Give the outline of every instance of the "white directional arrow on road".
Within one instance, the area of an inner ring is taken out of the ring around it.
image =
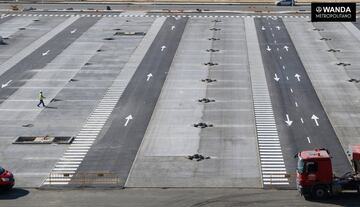
[[[78,29],[75,29],[69,32],[72,34],[75,33],[77,30]]]
[[[261,29],[264,30],[265,30],[265,27],[263,25]]]
[[[163,45],[161,48],[161,52],[162,51],[167,47]]]
[[[285,45],[284,48],[287,52],[289,47]]]
[[[175,28],[174,24],[171,28],[171,30],[174,30]]]
[[[280,26],[276,26],[277,29],[280,30]]]
[[[292,122],[289,118],[289,116],[287,113],[286,116],[287,120],[285,121],[289,127],[290,126],[291,126],[293,122],[293,120]]]
[[[153,75],[152,74],[152,73],[149,73],[147,76],[147,80],[148,82]]]
[[[266,49],[267,51],[271,51],[271,47],[270,49],[269,44]]]
[[[129,121],[133,119],[133,118],[131,114],[125,118],[126,120],[125,124],[123,125],[126,126],[127,126],[129,122]]]
[[[275,72],[275,75],[274,80],[278,82],[280,79]]]
[[[1,85],[1,88],[7,87],[12,81],[13,80],[10,80],[6,83]]]
[[[319,118],[315,115],[313,114],[311,118],[312,119],[315,121],[316,126],[319,126],[318,120]]]
[[[45,51],[47,52],[42,53],[42,56],[46,56],[50,51],[50,50]]]
[[[297,79],[300,83],[300,77],[302,77],[298,74],[294,74],[296,75],[293,77],[297,78]]]

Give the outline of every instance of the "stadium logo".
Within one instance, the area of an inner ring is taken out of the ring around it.
[[[356,21],[356,3],[312,3],[311,6],[311,18],[313,22],[321,21],[325,21],[329,22],[334,21],[343,21],[341,22],[350,21]]]

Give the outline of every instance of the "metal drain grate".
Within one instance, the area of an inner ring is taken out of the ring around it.
[[[73,141],[74,137],[64,136],[52,137],[54,136],[20,136],[12,143],[15,144],[50,144],[54,143],[59,144],[69,144]]]

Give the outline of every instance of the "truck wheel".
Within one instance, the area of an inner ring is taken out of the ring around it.
[[[320,185],[318,186],[314,186],[312,190],[312,197],[315,199],[324,199],[328,197],[329,195],[327,190],[326,187]]]

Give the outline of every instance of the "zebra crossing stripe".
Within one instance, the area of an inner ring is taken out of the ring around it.
[[[259,49],[256,49],[253,54],[249,57],[251,81],[252,89],[253,105],[257,136],[260,161],[260,165],[263,185],[288,185],[289,181],[286,175],[286,171],[277,128],[275,122],[273,110],[263,65],[261,61],[257,61],[259,56],[261,59],[261,53]],[[246,37],[249,38],[247,42],[249,48],[260,48],[259,45],[255,25],[253,19],[246,19],[245,24],[246,30]]]

